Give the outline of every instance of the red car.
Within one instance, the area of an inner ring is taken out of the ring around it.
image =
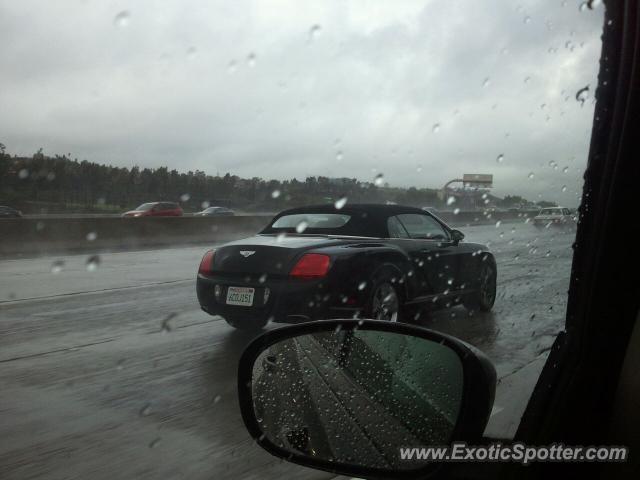
[[[178,204],[174,202],[148,202],[150,203],[145,203],[130,211],[125,212],[122,216],[125,217],[160,216],[182,216],[184,212]]]

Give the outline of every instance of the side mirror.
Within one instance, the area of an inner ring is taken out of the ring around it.
[[[489,418],[495,394],[496,376],[494,367],[482,353],[461,341],[437,332],[401,323],[367,320],[323,320],[271,330],[253,340],[241,356],[238,375],[239,402],[243,419],[249,432],[259,445],[274,455],[295,463],[338,474],[367,478],[410,478],[431,473],[441,465],[423,460],[402,458],[402,449],[414,447],[445,446],[454,441],[474,442],[480,439]]]
[[[455,229],[451,231],[451,233],[453,242],[457,244],[465,238],[465,235],[460,231],[456,229]]]

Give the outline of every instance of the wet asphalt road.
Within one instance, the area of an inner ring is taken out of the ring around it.
[[[231,329],[225,322],[200,311],[195,294],[195,272],[204,246],[151,251],[104,254],[96,271],[86,271],[87,255],[0,261],[0,455],[0,478],[203,478],[329,478],[333,476],[281,462],[253,445],[244,429],[237,405],[235,378],[238,357],[252,335]],[[471,316],[462,307],[441,311],[422,321],[422,325],[456,335],[483,350],[493,361],[501,378],[527,365],[544,353],[563,324],[574,232],[539,231],[527,223],[463,228],[469,241],[490,243],[498,262],[498,297],[493,313]],[[59,274],[50,272],[54,260],[63,260]]]

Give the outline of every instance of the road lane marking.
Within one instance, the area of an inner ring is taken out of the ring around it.
[[[190,278],[186,279],[183,279],[159,282],[154,282],[136,285],[132,285],[121,287],[117,287],[86,291],[65,293],[61,294],[36,297],[32,297],[12,300],[4,300],[0,301],[0,306],[9,305],[24,302],[51,299],[61,297],[77,296],[84,295],[99,294],[105,292],[109,292],[134,289],[169,284],[182,283],[191,281],[195,282],[195,278]]]
[[[111,338],[106,340],[94,342],[89,343],[85,344],[62,348],[49,351],[36,353],[22,356],[14,357],[6,359],[0,359],[0,363],[4,363],[31,358],[42,356],[50,354],[63,352],[68,351],[74,351],[78,349],[102,344],[111,342],[116,340],[115,338]]]

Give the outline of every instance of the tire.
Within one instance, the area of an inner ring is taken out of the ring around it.
[[[257,319],[248,317],[240,318],[225,318],[225,320],[228,324],[236,329],[244,331],[257,331],[262,329],[267,323],[267,319]]]
[[[481,311],[486,312],[491,310],[495,302],[496,296],[496,287],[497,273],[495,264],[488,259],[483,262],[480,271],[480,283],[477,290],[468,296],[463,300],[463,304],[467,310],[474,311]]]
[[[365,311],[366,318],[370,319],[383,320],[394,322],[402,321],[402,299],[396,287],[388,279],[384,279],[377,282],[373,285]]]

